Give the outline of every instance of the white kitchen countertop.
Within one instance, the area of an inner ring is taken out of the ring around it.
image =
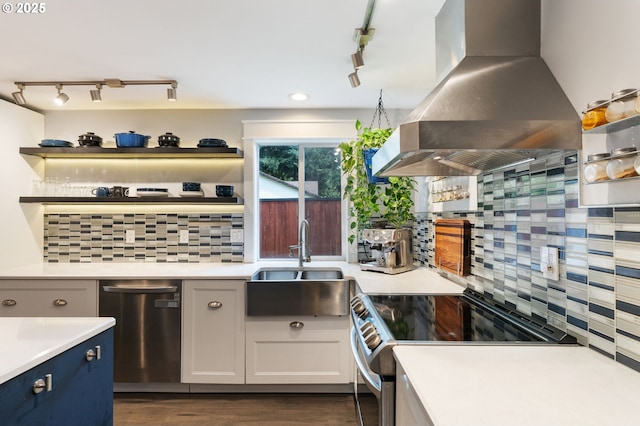
[[[640,418],[636,406],[640,398],[640,373],[635,371],[588,348],[579,346],[499,346],[443,345],[439,346],[398,346],[394,348],[395,357],[405,370],[406,374],[432,421],[436,426],[531,425],[629,426],[640,424]]]
[[[116,320],[112,318],[102,317],[75,318],[71,317],[50,318],[38,317],[13,317],[11,318],[0,318],[0,339],[4,347],[0,352],[0,384],[5,382],[50,359],[86,340],[114,326]]]
[[[0,279],[134,279],[138,278],[219,279],[248,279],[257,269],[265,267],[297,267],[297,260],[275,260],[250,263],[145,263],[141,262],[121,263],[45,263],[29,265],[7,269],[0,271]],[[372,294],[399,293],[439,293],[456,294],[462,292],[465,288],[426,268],[420,268],[400,274],[391,275],[370,271],[361,271],[359,264],[335,261],[312,261],[303,265],[307,267],[337,267],[342,269],[344,275],[355,279],[363,292]]]

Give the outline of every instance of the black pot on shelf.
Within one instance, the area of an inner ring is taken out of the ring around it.
[[[80,146],[87,147],[101,147],[103,139],[99,136],[92,132],[88,132],[78,137],[78,142]]]
[[[158,143],[160,147],[178,147],[180,142],[180,138],[172,133],[171,132],[167,132],[164,134],[159,136],[158,139]]]

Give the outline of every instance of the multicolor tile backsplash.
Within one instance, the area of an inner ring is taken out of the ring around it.
[[[168,214],[124,213],[122,214],[46,214],[44,220],[44,262],[182,262],[186,263],[215,262],[243,262],[244,254],[243,242],[231,242],[230,234],[232,229],[243,229],[244,223],[243,214]],[[127,231],[134,230],[134,243],[126,241]],[[188,242],[181,242],[180,237],[181,231],[188,234]]]
[[[433,223],[437,218],[465,218],[472,224],[472,274],[464,279],[467,285],[513,307],[526,314],[540,318],[573,335],[583,344],[640,372],[640,207],[578,208],[579,185],[577,153],[550,156],[512,168],[478,176],[478,211],[420,212],[414,225],[414,252],[418,262],[435,269]],[[540,248],[545,246],[559,248],[560,278],[556,281],[542,278]]]

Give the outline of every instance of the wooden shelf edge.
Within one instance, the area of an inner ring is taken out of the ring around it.
[[[119,198],[113,197],[58,197],[36,196],[22,196],[18,198],[20,203],[51,204],[183,204],[204,205],[208,204],[217,205],[244,205],[242,197],[123,197]]]
[[[57,147],[19,147],[20,154],[36,156],[43,158],[156,158],[243,158],[243,151],[238,148],[226,148],[222,147],[206,148],[180,148],[166,147],[144,148],[111,148],[89,147],[75,147],[71,148]]]

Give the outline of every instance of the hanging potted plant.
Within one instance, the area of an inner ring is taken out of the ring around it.
[[[415,217],[412,212],[413,202],[411,195],[415,188],[415,181],[409,177],[390,177],[381,182],[371,179],[367,171],[365,158],[370,157],[375,153],[367,150],[376,150],[381,147],[392,133],[392,128],[363,128],[362,123],[358,120],[355,125],[359,135],[355,140],[341,143],[339,147],[342,155],[341,165],[342,171],[346,178],[346,184],[344,190],[344,198],[349,199],[350,203],[349,211],[350,229],[357,232],[373,226],[372,222],[379,217],[391,227],[400,228]],[[347,238],[351,244],[356,239],[356,234],[352,234]]]

